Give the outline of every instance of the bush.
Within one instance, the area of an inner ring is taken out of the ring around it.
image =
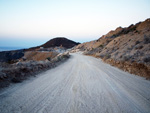
[[[127,50],[132,50],[132,48],[128,47]]]
[[[19,78],[15,77],[14,78],[13,77],[11,81],[14,83],[18,83],[22,82],[22,79],[18,77]]]
[[[57,61],[61,61],[61,56],[58,56],[57,59]]]
[[[116,56],[120,53],[118,52],[117,52],[113,55]]]
[[[150,37],[147,37],[145,34],[144,37],[144,44],[146,44],[150,43]]]
[[[136,45],[140,43],[140,41],[136,41],[135,44]]]
[[[148,56],[144,58],[143,61],[147,63],[148,62],[150,62],[150,57]]]
[[[101,45],[98,46],[102,48],[104,47],[101,43]]]
[[[108,43],[112,40],[107,40],[106,43]]]
[[[61,57],[65,58],[69,58],[69,55],[64,55]]]
[[[17,60],[10,60],[10,59],[6,62],[9,64],[13,64],[17,62]]]
[[[137,45],[136,44],[135,49],[142,49],[143,47],[143,45]]]
[[[102,54],[101,53],[99,57],[101,58],[104,58],[104,55]]]
[[[131,58],[131,56],[127,55],[129,56],[123,56],[122,60],[123,58],[123,61],[129,61]]]
[[[105,59],[108,59],[112,56],[110,54],[106,54],[105,57]]]
[[[48,56],[47,60],[51,61],[51,58],[49,57]]]

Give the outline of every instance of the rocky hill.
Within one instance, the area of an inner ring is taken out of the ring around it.
[[[105,35],[104,35],[97,40],[96,40],[78,45],[76,48],[82,50],[87,55],[91,55],[93,56],[102,58],[103,60],[104,61],[121,69],[137,75],[144,76],[147,78],[150,78],[150,19],[148,19],[143,22],[140,22],[134,25],[133,24],[128,27],[125,28],[119,27],[115,30],[113,31],[111,31]]]
[[[79,44],[81,44],[76,42],[75,42],[64,37],[58,37],[54,38],[46,42],[46,43],[39,46],[30,48],[25,51],[28,51],[37,49],[41,47],[45,48],[58,47],[62,47],[68,49],[73,47]]]
[[[47,48],[51,47],[55,47],[58,46],[56,47],[61,46],[67,48],[71,48],[79,44],[79,43],[73,41],[63,37],[56,37],[58,38],[54,38],[45,43],[46,44],[41,45],[41,47]]]

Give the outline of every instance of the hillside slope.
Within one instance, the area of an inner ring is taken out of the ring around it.
[[[112,65],[119,67],[119,68],[134,74],[146,77],[146,78],[150,78],[150,33],[150,19],[148,19],[143,22],[140,22],[134,25],[133,24],[126,28],[117,27],[119,28],[115,29],[117,30],[111,31],[105,35],[104,35],[97,40],[96,40],[78,45],[76,48],[77,49],[84,50],[86,55],[91,55],[93,56],[102,58],[103,60],[104,61]]]

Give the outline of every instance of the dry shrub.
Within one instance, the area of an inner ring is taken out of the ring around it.
[[[150,56],[145,56],[147,57],[143,58],[143,61],[147,63],[150,62]]]
[[[145,34],[144,37],[144,44],[146,44],[150,43],[150,37],[147,37]]]

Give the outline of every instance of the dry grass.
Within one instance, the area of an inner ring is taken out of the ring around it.
[[[47,58],[51,58],[51,59],[58,55],[58,53],[54,52],[46,52],[32,51],[28,51],[27,53],[26,51],[24,57],[28,60],[33,60],[37,61],[46,60]]]

